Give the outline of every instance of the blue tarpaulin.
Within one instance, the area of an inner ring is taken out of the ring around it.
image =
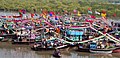
[[[70,35],[83,35],[83,31],[67,31],[67,34]]]

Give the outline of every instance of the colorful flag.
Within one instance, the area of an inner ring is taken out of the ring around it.
[[[104,10],[101,11],[103,12],[101,13],[106,14],[106,11]]]
[[[88,14],[92,14],[92,11],[90,10],[88,10]]]
[[[102,13],[101,15],[102,17],[106,17],[106,13]]]
[[[19,14],[22,18],[23,15],[21,14],[23,14],[21,9],[20,11],[19,9]]]
[[[89,10],[91,10],[90,6],[88,9]]]
[[[88,9],[88,14],[92,14],[93,13],[90,7]]]
[[[20,13],[22,13],[22,10],[19,10]]]
[[[95,14],[100,15],[100,12],[95,11]]]
[[[56,14],[52,11],[50,11],[49,15],[52,16]]]
[[[78,16],[81,16],[80,12],[78,10]]]
[[[93,15],[91,15],[91,18],[95,19],[96,17]]]
[[[31,15],[32,19],[34,16],[34,14],[32,12]]]
[[[77,14],[77,10],[74,9],[73,12],[75,14]]]
[[[117,16],[115,12],[113,15],[113,17],[116,17]]]
[[[26,10],[24,8],[22,11],[23,14],[26,14]]]
[[[52,13],[48,14],[52,17]]]
[[[58,20],[58,18],[59,17],[55,16],[55,20]]]
[[[43,18],[46,18],[46,15],[43,14]]]

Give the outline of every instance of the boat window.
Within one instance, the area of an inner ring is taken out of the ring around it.
[[[118,28],[118,31],[120,31],[120,28]]]
[[[117,23],[115,23],[115,26],[117,26]]]
[[[120,27],[120,23],[119,22],[118,27]]]

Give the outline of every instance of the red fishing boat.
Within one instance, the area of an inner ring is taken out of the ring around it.
[[[120,47],[117,47],[117,48],[113,50],[113,53],[120,53]]]

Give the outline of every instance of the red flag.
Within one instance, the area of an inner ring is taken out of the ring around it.
[[[116,17],[116,13],[115,14],[114,12],[113,17]]]
[[[91,18],[95,19],[96,17],[93,15],[91,15]]]
[[[32,12],[31,15],[32,19],[34,16],[34,14]]]
[[[18,11],[22,13],[22,10],[20,10]]]
[[[88,10],[91,10],[91,8],[88,8]]]
[[[104,10],[101,11],[103,12],[101,13],[106,14],[106,11]]]

